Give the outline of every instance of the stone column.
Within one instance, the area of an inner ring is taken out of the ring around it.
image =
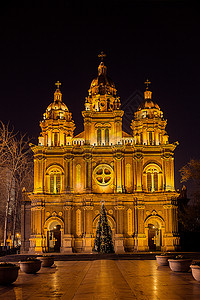
[[[179,246],[180,240],[177,230],[178,226],[177,221],[177,207],[176,203],[173,202],[175,201],[169,201],[172,202],[163,206],[165,210],[165,224],[166,224],[164,240],[165,238],[165,251],[172,251],[176,250]]]
[[[30,244],[29,253],[42,253],[43,251],[44,245],[45,247],[44,240],[43,228],[44,220],[44,212],[45,208],[43,203],[39,200],[33,203],[32,204],[31,208],[32,224],[32,232],[30,238]]]
[[[123,216],[124,206],[120,204],[119,204],[116,206],[115,207],[117,219],[116,230],[115,239],[115,243],[114,248],[115,246],[115,252],[118,253],[124,253],[124,237],[123,222],[124,224]]]
[[[92,160],[91,153],[90,155],[89,153],[84,156],[85,164],[85,189],[87,193],[91,193],[92,181],[92,165],[91,167]]]
[[[65,157],[66,165],[66,190],[68,193],[73,192],[73,155],[68,155]]]
[[[135,203],[135,225],[136,229],[135,240],[135,249],[138,251],[147,251],[148,249],[148,243],[146,242],[148,237],[147,238],[145,234],[144,223],[144,213],[145,205],[139,201],[136,200]]]
[[[163,158],[164,171],[165,183],[165,190],[168,191],[174,191],[174,162],[173,153],[171,152],[167,152],[169,153],[165,153],[162,158]]]
[[[121,152],[122,151],[117,151],[119,152],[116,152],[114,157],[115,159],[115,171],[116,185],[116,189],[117,193],[122,193],[122,162],[123,156]]]
[[[84,208],[84,226],[85,230],[84,241],[84,252],[87,253],[91,253],[92,251],[92,218],[93,208],[94,208],[91,202],[86,202]]]
[[[85,139],[85,144],[87,144],[87,145],[91,143],[91,138],[90,133],[91,135],[91,120],[90,116],[91,112],[87,112],[85,111],[83,115],[84,119],[84,123]]]
[[[62,246],[60,250],[61,253],[72,253],[72,230],[71,226],[72,218],[72,210],[73,208],[71,204],[66,204],[64,208],[65,208],[64,225],[64,230]]]
[[[44,159],[43,155],[35,155],[34,162],[34,175],[35,173],[34,180],[34,192],[37,193],[43,193],[44,185],[44,165],[45,157]]]
[[[138,154],[135,154],[134,158],[136,162],[136,168],[137,172],[135,173],[136,175],[136,191],[141,192],[142,190],[142,171],[143,155],[140,153],[136,153]]]

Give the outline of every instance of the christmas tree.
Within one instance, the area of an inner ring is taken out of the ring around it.
[[[100,253],[115,253],[112,238],[112,232],[110,227],[108,224],[108,222],[104,204],[102,204],[101,209],[101,211],[99,217],[99,221],[97,226],[96,237],[95,239],[93,251]]]

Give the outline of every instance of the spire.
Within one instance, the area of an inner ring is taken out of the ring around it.
[[[62,94],[59,88],[59,86],[62,84],[58,81],[54,84],[58,87],[57,88],[54,94],[54,101],[62,101]]]
[[[143,83],[146,84],[146,89],[144,93],[144,98],[147,99],[152,99],[152,93],[149,89],[149,86],[151,83],[148,79]]]
[[[107,69],[106,65],[105,67],[103,60],[105,56],[106,58],[106,55],[102,50],[100,54],[98,54],[98,56],[101,60],[100,64],[98,68],[98,75],[106,75]]]

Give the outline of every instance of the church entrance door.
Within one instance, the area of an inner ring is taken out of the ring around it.
[[[149,250],[154,251],[156,250],[156,240],[155,242],[156,237],[156,233],[155,226],[153,224],[149,224],[148,227],[149,231],[148,229],[148,240]]]
[[[149,250],[152,251],[160,250],[161,248],[161,231],[158,227],[153,224],[148,224],[148,242]]]
[[[60,252],[61,242],[61,232],[60,230],[61,226],[59,225],[57,225],[52,228],[54,229],[52,229],[47,232],[49,234],[47,235],[48,241],[48,252]]]

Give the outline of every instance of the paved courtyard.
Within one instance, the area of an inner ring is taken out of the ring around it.
[[[17,281],[11,286],[6,287],[0,286],[0,299],[18,300],[23,299],[31,300],[44,299],[78,299],[82,300],[111,299],[128,299],[151,300],[158,299],[162,300],[166,299],[171,300],[186,299],[184,300],[200,299],[200,283],[194,280],[191,273],[174,273],[167,267],[158,267],[155,260],[97,260],[93,261],[56,261],[54,267],[48,268],[42,268],[36,275],[22,273],[20,270]]]

